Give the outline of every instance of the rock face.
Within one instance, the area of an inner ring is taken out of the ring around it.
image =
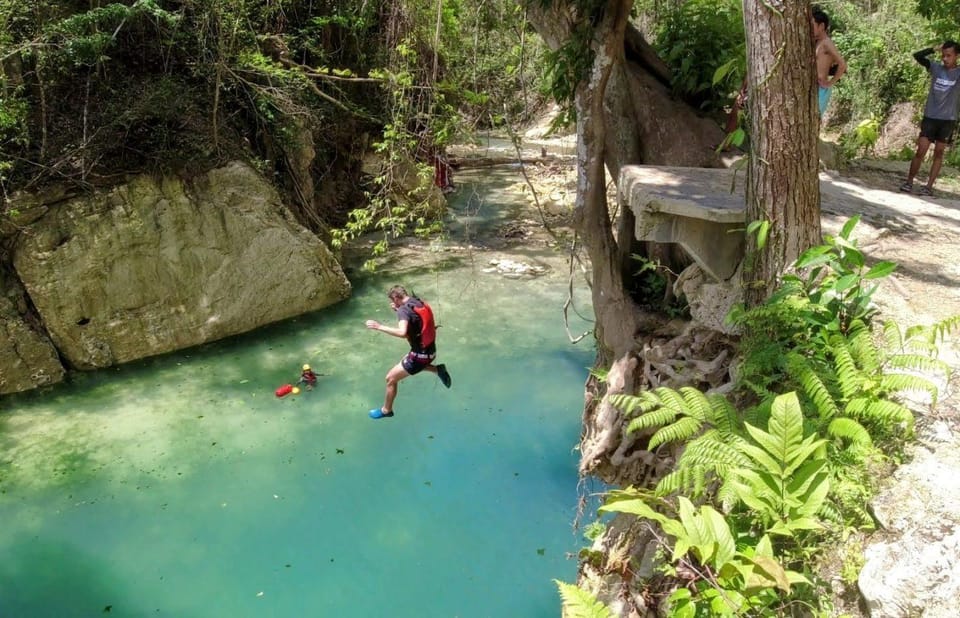
[[[897,618],[922,615],[926,618],[956,618],[960,596],[960,563],[956,559],[960,552],[960,514],[956,508],[960,501],[960,438],[943,423],[927,444],[916,446],[913,461],[897,469],[888,485],[872,503],[874,514],[886,534],[877,535],[881,539],[865,549],[866,562],[857,581],[871,618]]]
[[[0,394],[14,393],[61,381],[65,372],[54,347],[45,334],[32,327],[24,320],[23,315],[26,311],[22,290],[18,285],[8,280],[0,273],[0,347]]]
[[[101,368],[214,340],[327,306],[349,297],[351,287],[327,246],[293,220],[274,189],[246,164],[234,163],[188,181],[142,176],[108,192],[67,200],[49,207],[48,212],[24,228],[12,245],[13,265],[54,344],[71,366],[82,369]]]

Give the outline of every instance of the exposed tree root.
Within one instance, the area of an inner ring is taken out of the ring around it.
[[[709,392],[728,392],[733,386],[730,367],[733,356],[733,344],[727,336],[690,323],[677,334],[647,333],[637,338],[637,349],[614,360],[604,382],[592,377],[587,384],[581,444],[580,474],[593,474],[609,484],[645,486],[653,484],[673,467],[674,458],[671,453],[655,453],[645,449],[651,433],[628,433],[628,420],[621,411],[610,403],[609,395],[630,394],[663,386],[674,388],[690,386]]]

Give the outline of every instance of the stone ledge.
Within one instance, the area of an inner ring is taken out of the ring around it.
[[[679,244],[686,250],[703,271],[717,281],[725,281],[734,275],[743,256],[744,242],[745,203],[742,183],[736,183],[735,171],[728,169],[675,167],[623,166],[618,185],[618,199],[622,205],[631,209],[636,217],[635,235],[639,240]]]

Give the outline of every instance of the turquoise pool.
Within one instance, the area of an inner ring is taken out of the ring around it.
[[[594,353],[589,343],[569,344],[560,311],[568,287],[562,267],[534,280],[510,280],[484,271],[487,253],[449,262],[442,252],[420,269],[358,277],[353,298],[339,306],[225,341],[100,372],[73,376],[68,384],[0,400],[0,617],[159,616],[558,617],[561,605],[552,579],[574,580],[581,534],[572,528],[578,499],[576,464],[584,381]],[[454,386],[447,391],[434,376],[418,375],[401,383],[395,418],[372,421],[366,412],[382,402],[384,372],[405,352],[404,341],[363,328],[366,317],[391,323],[384,290],[396,281],[412,288],[433,304],[439,319],[439,360],[449,366]],[[505,196],[483,195],[453,205],[457,220],[495,219],[515,208]],[[316,390],[278,399],[273,389],[296,379],[305,361],[323,374]],[[581,331],[591,326],[581,320],[572,326]]]

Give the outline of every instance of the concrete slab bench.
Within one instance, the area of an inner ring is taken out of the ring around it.
[[[638,240],[680,244],[706,273],[718,281],[727,281],[735,272],[744,254],[745,205],[744,195],[745,171],[739,171],[733,193],[734,170],[720,169],[629,165],[622,167],[618,184],[618,199],[620,206],[630,208],[636,216],[635,234]]]

